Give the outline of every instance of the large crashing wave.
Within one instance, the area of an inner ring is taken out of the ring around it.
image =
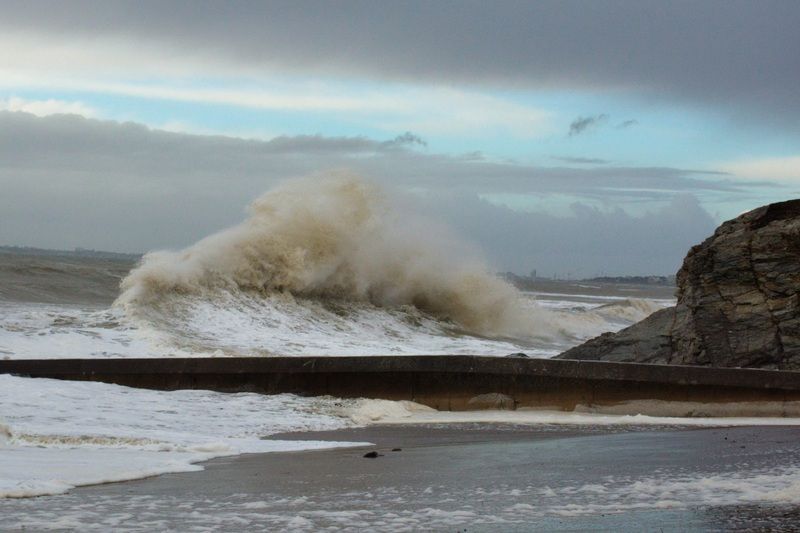
[[[376,185],[352,176],[333,176],[323,179],[290,181],[266,193],[250,205],[248,218],[239,225],[210,236],[181,251],[160,251],[147,254],[121,283],[122,291],[116,303],[157,342],[190,353],[202,352],[287,354],[466,353],[506,353],[522,349],[534,355],[554,355],[582,338],[608,330],[611,315],[563,312],[543,309],[506,282],[491,274],[477,253],[440,226]],[[622,311],[608,308],[606,314]]]
[[[362,303],[382,309],[413,308],[440,321],[448,321],[470,333],[487,336],[526,337],[552,337],[557,329],[544,311],[523,304],[516,288],[490,274],[476,255],[433,222],[407,208],[373,184],[354,177],[331,177],[321,180],[294,180],[268,192],[251,204],[248,218],[241,224],[208,237],[181,251],[162,251],[146,254],[140,265],[123,280],[117,304],[137,316],[184,299],[200,299],[230,306],[232,294],[253,306],[253,298],[298,298],[347,307],[352,311],[352,304]]]

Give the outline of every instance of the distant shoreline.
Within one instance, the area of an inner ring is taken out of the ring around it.
[[[50,257],[61,256],[84,258],[110,259],[129,260],[135,261],[141,259],[144,253],[131,253],[113,252],[81,248],[79,247],[72,250],[49,249],[43,248],[24,246],[20,246],[0,245],[0,253],[17,255],[40,256],[46,256]]]
[[[639,275],[605,276],[580,279],[561,279],[542,277],[533,278],[519,275],[511,272],[500,272],[496,274],[522,290],[536,290],[540,287],[555,283],[559,284],[568,283],[596,283],[606,285],[626,285],[664,287],[671,287],[675,285],[675,277],[659,275]],[[130,253],[99,250],[77,247],[71,250],[42,248],[32,246],[0,245],[0,254],[6,254],[26,256],[61,257],[111,259],[137,261],[144,256],[145,252]]]

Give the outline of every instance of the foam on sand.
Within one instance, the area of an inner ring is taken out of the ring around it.
[[[357,424],[344,414],[329,414],[323,406],[333,399],[307,399],[289,395],[229,394],[189,390],[168,392],[137,389],[99,383],[35,379],[0,375],[0,497],[19,497],[61,493],[74,486],[140,478],[168,472],[200,470],[197,462],[228,455],[352,446],[359,443],[265,440],[261,437],[280,432],[335,429]]]
[[[587,410],[583,412],[535,409],[458,411],[438,411],[414,404],[413,409],[402,405],[378,413],[373,411],[369,418],[373,424],[447,424],[470,423],[530,425],[644,426],[686,426],[709,427],[750,426],[800,426],[800,418],[749,416],[732,416],[702,417],[680,416],[652,416],[641,414],[603,414]],[[376,410],[380,407],[370,405],[370,409]]]

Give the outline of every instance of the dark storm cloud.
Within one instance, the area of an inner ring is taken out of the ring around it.
[[[414,146],[427,147],[428,143],[421,137],[410,132],[405,132],[404,134],[400,135],[389,141],[386,141],[382,144],[386,147],[405,147]]]
[[[619,129],[624,129],[635,126],[639,124],[637,120],[631,119],[624,121],[617,125],[618,130]]]
[[[89,39],[107,35],[117,40],[161,46],[178,57],[204,58],[252,69],[275,67],[286,70],[363,76],[402,81],[503,86],[522,88],[620,89],[634,95],[666,99],[678,99],[716,106],[736,116],[746,116],[796,129],[800,128],[800,101],[795,94],[800,80],[800,3],[795,0],[676,0],[594,1],[574,0],[508,1],[488,2],[476,0],[428,2],[308,1],[241,2],[136,0],[52,1],[8,0],[3,5],[0,30],[28,30],[45,32],[47,37],[68,36]]]
[[[571,216],[559,216],[538,212],[521,212],[487,202],[472,195],[440,195],[430,200],[432,208],[460,233],[466,235],[490,252],[490,256],[497,266],[521,273],[527,273],[534,269],[540,274],[576,278],[600,275],[618,275],[675,274],[688,249],[712,233],[716,223],[691,194],[674,195],[665,207],[635,216],[621,210],[603,211],[582,203],[571,205]]]
[[[63,248],[77,246],[124,251],[183,246],[242,219],[243,206],[281,180],[334,169],[348,169],[396,189],[420,191],[432,199],[433,214],[450,219],[470,239],[478,241],[500,269],[520,268],[532,262],[544,268],[564,268],[574,257],[561,254],[551,263],[544,261],[546,235],[560,235],[567,250],[570,239],[583,243],[587,231],[599,240],[592,249],[603,248],[629,260],[641,244],[648,251],[647,235],[619,229],[625,224],[639,224],[622,211],[607,215],[581,204],[571,217],[516,212],[477,200],[482,196],[501,194],[540,196],[554,194],[613,203],[622,200],[637,202],[667,201],[684,191],[737,194],[737,186],[715,175],[667,167],[536,167],[490,160],[479,156],[450,156],[414,149],[420,142],[412,133],[387,141],[361,138],[311,136],[281,137],[268,141],[182,134],[149,129],[139,124],[93,120],[73,115],[58,115],[42,118],[23,113],[0,112],[0,243]],[[677,225],[681,246],[693,243],[707,234],[707,220],[694,212],[694,229]],[[647,271],[656,255],[631,264],[626,272]],[[670,228],[674,218],[662,213],[648,227]],[[459,206],[447,200],[456,192],[467,201]],[[666,248],[670,265],[681,258],[673,256],[677,246]],[[604,260],[603,265],[622,264],[622,260]],[[512,240],[520,238],[516,253]],[[593,265],[586,254],[586,270]],[[611,265],[598,270],[612,271]]]
[[[609,117],[607,114],[599,114],[599,115],[580,117],[576,118],[570,125],[569,129],[568,136],[572,137],[583,133],[589,129],[602,124],[608,121]]]

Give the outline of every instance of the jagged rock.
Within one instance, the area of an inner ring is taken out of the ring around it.
[[[677,275],[677,306],[657,312],[646,319],[615,334],[607,333],[563,353],[558,358],[739,367],[750,367],[800,370],[800,216],[800,199],[760,207],[721,225],[712,236],[690,250]]]

